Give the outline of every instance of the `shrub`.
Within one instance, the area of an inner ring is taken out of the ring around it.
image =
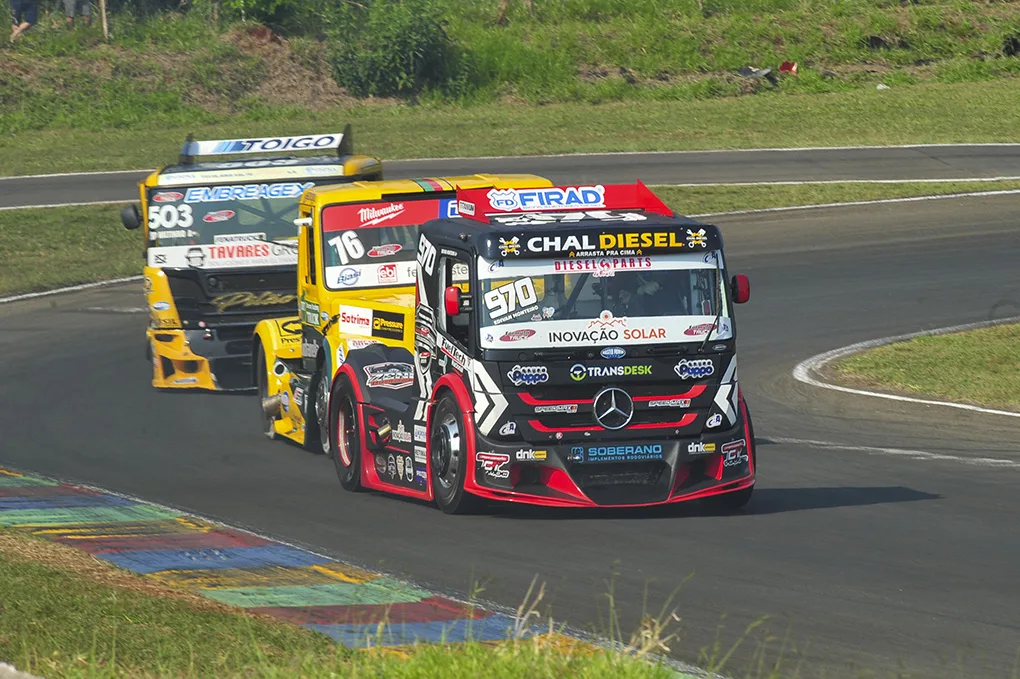
[[[458,78],[462,62],[459,48],[447,33],[443,7],[435,0],[375,0],[357,15],[353,24],[341,28],[331,37],[333,73],[338,83],[357,96],[404,96],[418,94],[427,90],[445,90],[453,87]]]

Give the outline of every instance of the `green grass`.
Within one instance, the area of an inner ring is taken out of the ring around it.
[[[1020,138],[1020,109],[1017,105],[1017,80],[975,83],[917,85],[884,91],[862,90],[820,95],[764,95],[737,99],[583,105],[563,104],[536,107],[519,104],[494,104],[474,106],[363,106],[319,112],[267,110],[264,117],[225,117],[212,124],[130,125],[118,128],[47,129],[0,136],[0,175],[69,171],[153,168],[175,162],[186,134],[192,130],[200,140],[241,136],[303,134],[341,129],[346,121],[353,124],[356,149],[385,159],[493,155],[525,155],[550,153],[846,145],[881,145],[919,143],[1010,142]]]
[[[556,679],[560,677],[646,679],[673,676],[666,670],[638,660],[591,650],[564,649],[538,639],[497,646],[475,643],[456,646],[422,646],[407,654],[353,652],[333,644],[325,637],[290,624],[219,605],[189,594],[168,590],[135,575],[98,562],[83,552],[4,530],[0,534],[0,612],[0,657],[24,670],[53,679],[64,677],[393,677],[409,679],[479,677]]]
[[[833,370],[844,382],[902,393],[996,408],[1020,410],[1020,353],[1016,350],[1020,343],[1020,325],[1004,325],[939,336],[917,338],[909,341],[889,345],[855,355],[834,365]]]
[[[143,264],[143,243],[139,231],[129,232],[124,229],[119,220],[119,206],[88,206],[83,207],[4,211],[0,212],[0,252],[4,252],[4,264],[0,268],[0,295],[46,289],[140,274]]]
[[[143,265],[140,232],[122,229],[118,205],[0,211],[0,251],[5,252],[5,265],[0,268],[0,296],[139,274]],[[712,187],[652,187],[677,212],[687,215],[761,208],[993,190],[1020,189],[1020,182],[982,182],[974,183],[823,184],[807,185]],[[494,171],[498,171],[498,162],[494,162]]]

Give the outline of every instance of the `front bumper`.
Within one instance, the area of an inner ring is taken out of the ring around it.
[[[152,387],[170,389],[199,389],[219,391],[240,391],[252,389],[251,328],[212,328],[208,330],[174,330],[158,329],[149,331],[148,336],[153,366]]]
[[[754,485],[756,452],[744,405],[738,425],[729,430],[693,438],[652,441],[588,444],[580,445],[576,443],[552,446],[517,444],[511,446],[477,436],[476,459],[465,485],[466,491],[489,500],[533,505],[567,507],[637,507],[677,503],[741,490]]]

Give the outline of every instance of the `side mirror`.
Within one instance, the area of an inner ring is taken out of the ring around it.
[[[124,228],[128,230],[133,230],[139,228],[141,224],[141,215],[137,206],[132,204],[121,209],[121,218]]]
[[[748,277],[741,274],[733,276],[731,283],[731,288],[735,304],[741,304],[745,303],[749,300],[750,294],[750,285]]]
[[[462,309],[462,293],[459,287],[455,286],[450,286],[445,289],[444,298],[445,309],[447,316],[452,317],[459,315]]]

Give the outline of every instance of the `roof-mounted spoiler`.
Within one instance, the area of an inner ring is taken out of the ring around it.
[[[309,151],[335,148],[339,158],[353,153],[353,142],[351,126],[348,122],[342,133],[336,133],[286,137],[195,141],[193,134],[189,133],[180,153],[179,163],[183,165],[193,164],[196,157],[245,154],[250,155],[276,153],[283,151]]]
[[[634,184],[568,186],[528,189],[469,189],[457,191],[457,208],[461,216],[489,223],[490,216],[520,213],[560,212],[583,210],[638,210],[674,217],[674,212],[639,179]]]

